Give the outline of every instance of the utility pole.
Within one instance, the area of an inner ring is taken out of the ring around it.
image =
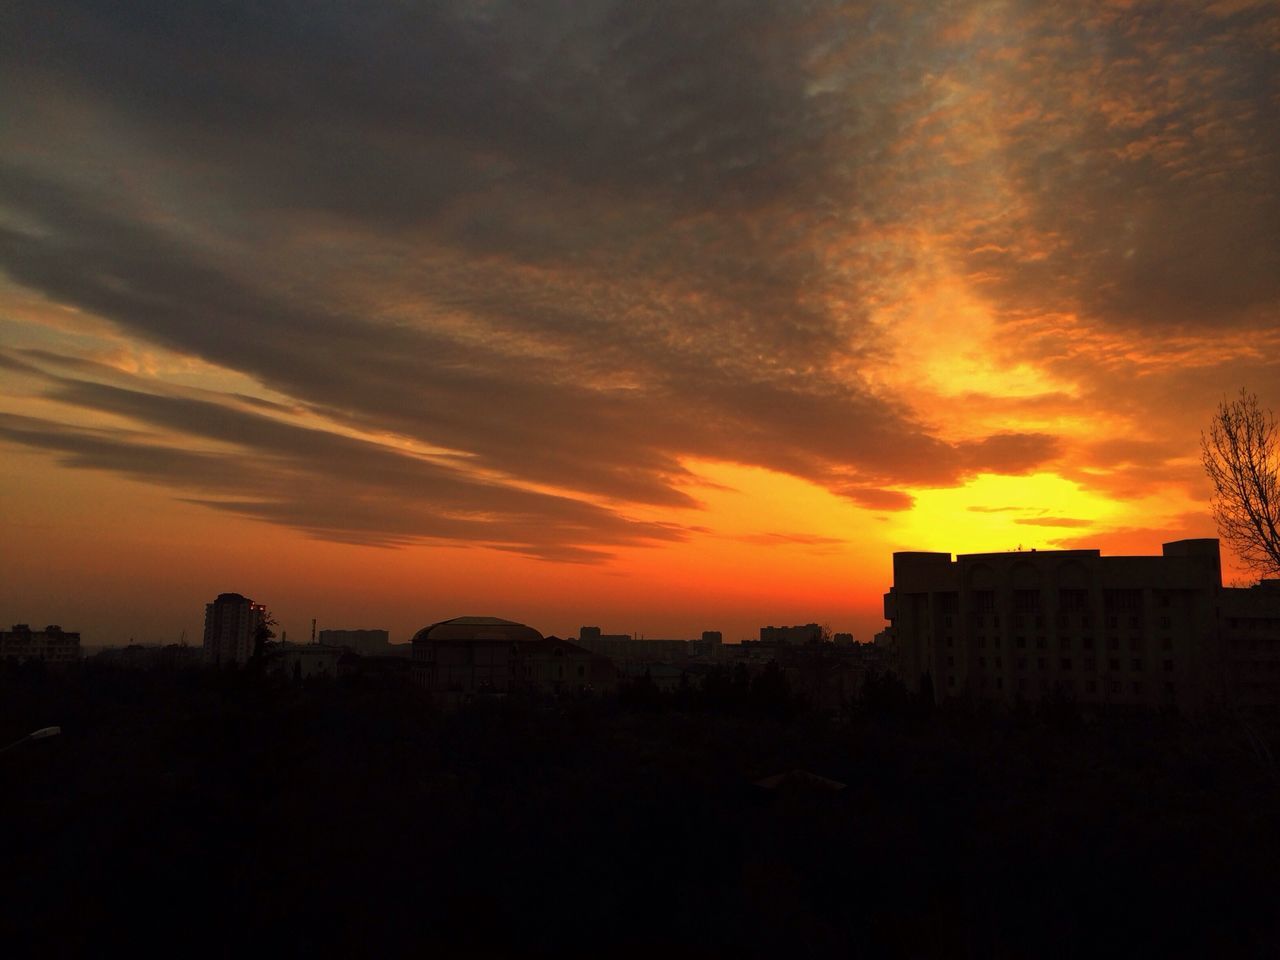
[[[316,643],[316,628],[317,622],[316,618],[312,618],[311,639],[311,643],[314,644]]]

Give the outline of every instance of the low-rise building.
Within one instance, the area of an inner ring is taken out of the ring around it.
[[[819,643],[823,641],[823,628],[816,622],[803,625],[775,627],[771,626],[761,627],[759,633],[759,642],[767,644],[796,644]]]
[[[294,644],[285,642],[272,645],[265,657],[267,672],[278,674],[286,678],[300,681],[318,678],[336,678],[339,674],[339,662],[350,652],[344,647],[318,643],[314,644]]]
[[[80,657],[80,633],[65,631],[58,625],[48,625],[42,630],[33,630],[28,624],[17,624],[7,631],[0,631],[0,660],[16,663],[36,661],[58,666],[79,662]]]
[[[320,644],[338,647],[344,647],[363,657],[381,656],[408,655],[409,644],[390,644],[389,631],[378,629],[325,629],[318,632],[318,640]]]

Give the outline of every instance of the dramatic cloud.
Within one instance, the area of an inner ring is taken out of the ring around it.
[[[743,464],[803,478],[864,509],[907,515],[921,490],[1049,470],[1103,496],[1138,499],[1161,485],[1194,495],[1197,406],[1246,375],[1276,383],[1280,308],[1280,15],[1272,4],[971,2],[446,2],[425,4],[45,2],[12,2],[0,16],[0,70],[6,143],[0,166],[0,263],[28,349],[0,358],[6,376],[29,386],[5,399],[3,437],[78,466],[140,478],[212,507],[354,543],[469,542],[556,559],[597,560],[614,545],[679,540],[700,520],[694,461]],[[52,331],[58,323],[104,322],[120,342],[199,362],[207,384],[145,374],[124,381],[83,362],[104,344]],[[1089,522],[1050,514],[1016,523],[1064,526]]]

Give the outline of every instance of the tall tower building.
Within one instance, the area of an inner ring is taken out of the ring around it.
[[[246,664],[253,655],[255,632],[266,620],[266,608],[241,595],[233,593],[223,593],[215,601],[206,605],[203,646],[204,661],[208,665]]]

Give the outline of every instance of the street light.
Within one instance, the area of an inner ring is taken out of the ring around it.
[[[14,748],[25,742],[44,739],[59,735],[61,732],[61,726],[50,726],[38,729],[27,735],[0,749],[0,754]]]

